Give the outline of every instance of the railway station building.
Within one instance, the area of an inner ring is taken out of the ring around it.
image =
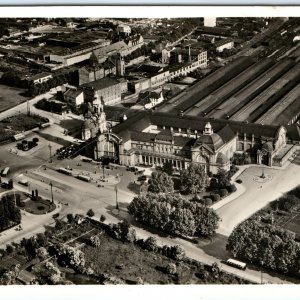
[[[162,166],[167,162],[172,162],[174,168],[179,170],[187,167],[191,164],[200,164],[204,166],[207,172],[217,173],[220,167],[229,171],[233,156],[237,153],[242,154],[247,152],[252,159],[252,163],[263,164],[270,166],[275,165],[279,166],[292,154],[294,145],[287,145],[286,129],[282,126],[268,126],[257,124],[186,116],[178,116],[166,113],[146,111],[134,113],[129,118],[125,115],[118,117],[118,124],[113,127],[115,123],[109,115],[110,122],[106,120],[106,115],[102,107],[92,109],[90,115],[86,119],[83,137],[86,140],[91,139],[92,148],[90,152],[95,160],[100,160],[104,157],[108,157],[122,165],[135,166],[141,165],[146,166]]]

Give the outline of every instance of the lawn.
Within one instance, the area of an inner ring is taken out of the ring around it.
[[[21,103],[25,101],[30,98],[22,96],[21,94],[25,92],[25,89],[18,88],[14,87],[10,87],[5,85],[0,84],[0,112],[4,111]]]
[[[38,215],[45,214],[51,212],[56,208],[55,204],[53,204],[48,200],[41,199],[37,200],[27,199],[29,200],[24,201],[25,206],[20,208],[30,213]]]
[[[100,246],[97,248],[87,245],[82,249],[85,255],[86,262],[91,265],[96,275],[100,275],[104,274],[121,279],[127,284],[135,284],[140,277],[144,283],[153,284],[190,284],[219,283],[233,283],[237,284],[243,281],[224,273],[217,279],[213,278],[209,270],[207,277],[203,278],[198,273],[200,270],[197,262],[193,262],[185,261],[177,262],[160,254],[143,250],[134,244],[130,243],[123,243],[108,236],[103,232],[98,235],[100,239]],[[173,275],[165,273],[165,268],[170,263],[176,263],[177,269],[177,274]]]

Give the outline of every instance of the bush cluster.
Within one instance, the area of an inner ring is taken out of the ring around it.
[[[215,212],[204,205],[194,202],[186,200],[180,195],[174,194],[157,194],[149,193],[135,197],[128,207],[128,211],[141,223],[145,224],[163,231],[174,235],[193,236],[212,236],[215,232],[218,226],[219,218]]]

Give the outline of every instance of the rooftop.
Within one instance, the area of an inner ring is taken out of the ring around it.
[[[104,78],[91,82],[81,85],[84,87],[90,87],[94,89],[95,90],[99,90],[115,85],[119,84],[121,82],[116,78],[108,77],[104,77]]]

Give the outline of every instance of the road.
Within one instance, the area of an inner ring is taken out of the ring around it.
[[[224,235],[229,236],[235,226],[252,215],[257,211],[262,208],[270,202],[273,201],[279,197],[284,193],[299,185],[300,166],[293,162],[288,164],[285,169],[277,169],[265,167],[264,171],[266,176],[270,176],[270,179],[265,182],[258,182],[254,180],[262,174],[262,168],[257,166],[252,166],[246,169],[238,178],[244,182],[242,184],[245,189],[241,195],[225,205],[217,209],[218,214],[222,220],[218,229],[217,232]]]

